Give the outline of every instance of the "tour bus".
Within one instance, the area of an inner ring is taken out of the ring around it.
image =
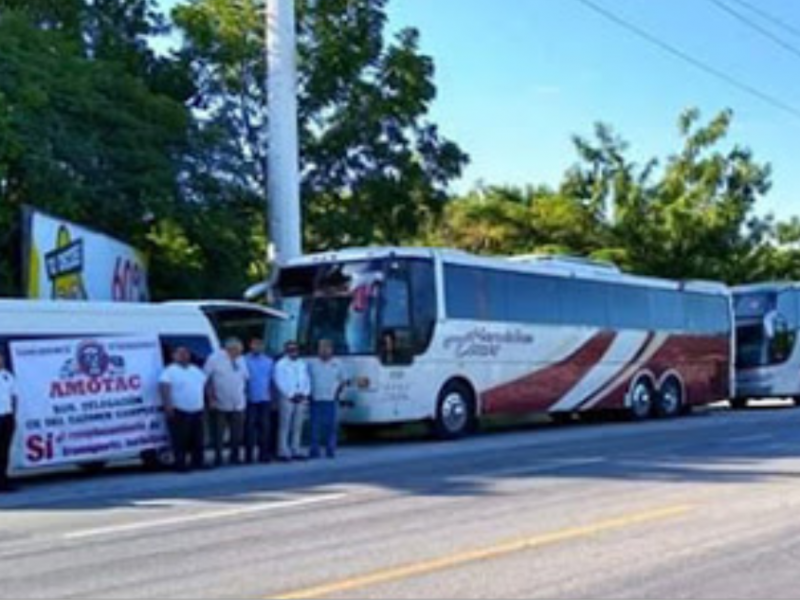
[[[287,262],[274,276],[271,289],[281,309],[292,317],[282,337],[296,337],[304,353],[312,357],[319,339],[330,339],[350,372],[342,413],[344,425],[390,424],[417,421],[430,422],[438,436],[449,440],[469,433],[484,415],[546,412],[559,419],[591,411],[624,410],[636,419],[676,416],[690,407],[730,398],[732,386],[733,311],[730,290],[719,283],[677,282],[632,276],[609,264],[564,257],[488,258],[452,250],[415,248],[368,248],[311,255]]]
[[[182,302],[155,304],[0,299],[0,351],[9,361],[8,367],[17,377],[17,389],[21,406],[17,416],[31,414],[31,404],[42,404],[42,418],[18,421],[16,438],[12,453],[12,464],[16,471],[74,464],[95,470],[107,461],[140,456],[147,463],[156,463],[160,455],[158,448],[144,440],[149,450],[131,454],[131,450],[148,435],[153,439],[156,427],[161,440],[167,440],[155,387],[159,370],[169,362],[172,351],[179,346],[189,347],[194,363],[199,365],[231,335],[245,339],[268,336],[269,325],[286,317],[281,312],[259,305],[227,301]],[[135,351],[139,340],[152,340],[149,357],[149,406],[143,406],[141,377],[133,374],[132,358],[104,346],[104,340],[123,340],[131,338],[130,351]],[[74,438],[70,455],[54,456],[53,445]],[[64,354],[48,364],[49,354],[55,354],[60,344],[78,348],[80,352]],[[24,346],[32,362],[15,361]],[[74,394],[75,402],[67,402],[69,394]],[[39,366],[53,365],[48,371]],[[53,396],[44,398],[52,390]]]
[[[737,394],[732,403],[735,408],[744,408],[751,399],[791,398],[800,405],[800,345],[797,341],[800,324],[800,283],[767,283],[734,288],[734,296],[736,323],[736,338]]]

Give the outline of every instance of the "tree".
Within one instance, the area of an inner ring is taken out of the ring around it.
[[[149,249],[147,234],[155,221],[177,214],[178,177],[186,148],[189,113],[176,99],[153,91],[142,77],[132,74],[124,62],[87,57],[83,46],[64,25],[49,30],[27,12],[3,8],[0,14],[0,126],[4,133],[0,141],[0,221],[9,233],[2,240],[2,287],[7,290],[18,290],[19,264],[18,258],[20,207],[28,204],[92,226]]]
[[[571,196],[562,194],[543,186],[522,188],[497,186],[481,188],[448,204],[440,221],[430,228],[428,234],[422,241],[427,244],[456,247],[479,253],[510,255],[535,253],[546,254],[590,254],[600,243],[599,239],[603,234],[603,227],[591,205]]]
[[[445,139],[426,117],[435,95],[433,60],[419,53],[419,34],[413,29],[402,30],[390,43],[385,40],[386,0],[302,0],[298,3],[299,91],[302,168],[302,196],[306,224],[305,235],[308,249],[371,243],[399,243],[417,234],[426,214],[439,214],[445,202],[447,184],[459,175],[467,158],[455,144]],[[213,172],[239,189],[239,195],[250,192],[261,198],[266,194],[267,107],[265,85],[263,5],[252,0],[198,0],[175,9],[174,18],[184,34],[183,58],[192,65],[198,90],[194,103],[206,116],[205,125],[225,133]]]
[[[639,163],[630,158],[630,146],[607,125],[597,124],[593,138],[574,137],[578,161],[566,173],[558,190],[486,188],[454,201],[445,209],[445,218],[431,225],[429,241],[487,253],[508,254],[535,252],[571,253],[615,262],[634,272],[678,279],[697,278],[719,280],[734,283],[775,276],[799,275],[797,243],[800,239],[800,226],[795,222],[774,227],[771,217],[757,217],[755,210],[758,200],[770,190],[770,166],[758,163],[748,148],[726,142],[733,114],[726,110],[704,124],[698,111],[689,109],[678,119],[682,147],[661,163],[656,158]]]

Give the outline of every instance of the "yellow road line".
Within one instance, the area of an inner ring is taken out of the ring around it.
[[[431,560],[383,570],[364,575],[294,591],[276,596],[274,600],[295,600],[319,598],[376,585],[429,574],[469,564],[498,558],[512,554],[600,534],[637,525],[679,517],[691,511],[693,507],[689,505],[675,505],[597,522],[592,524],[559,530],[548,533],[508,541],[480,549],[458,553]]]

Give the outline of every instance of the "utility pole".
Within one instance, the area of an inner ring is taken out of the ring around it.
[[[295,0],[266,0],[266,32],[268,111],[269,116],[268,133],[268,190],[271,249],[268,259],[279,263],[302,255],[302,223],[300,203],[298,126],[297,85],[296,30]]]

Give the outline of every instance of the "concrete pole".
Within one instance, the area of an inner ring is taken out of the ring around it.
[[[271,242],[273,246],[268,258],[279,263],[302,255],[302,223],[300,202],[298,125],[295,7],[295,0],[267,0],[266,20],[267,30],[267,81],[269,116],[268,187]]]

